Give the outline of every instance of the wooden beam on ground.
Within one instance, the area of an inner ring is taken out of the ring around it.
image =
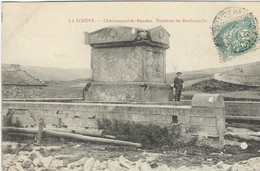
[[[244,128],[240,128],[228,127],[227,130],[233,133],[243,135],[256,136],[260,137],[260,131],[257,132],[249,130],[249,129]]]
[[[260,137],[247,135],[245,134],[240,134],[229,132],[227,132],[226,135],[228,135],[232,137],[241,139],[248,140],[259,141],[260,143]]]
[[[240,123],[232,122],[227,124],[230,125],[228,126],[235,128],[233,127],[238,128],[244,128],[249,129],[255,131],[260,131],[260,125],[248,123]]]
[[[125,141],[110,139],[95,137],[81,135],[70,133],[60,132],[47,130],[43,132],[45,133],[43,134],[47,133],[46,134],[54,136],[61,137],[77,139],[85,141],[89,141],[96,142],[105,143],[121,145],[130,146],[140,147],[143,146],[139,143],[136,143]]]
[[[8,133],[9,136],[16,137],[25,137],[34,139],[36,136],[36,134],[20,133]]]
[[[62,132],[47,130],[43,130],[43,135],[46,136],[53,136],[58,137],[71,138],[86,141],[97,142],[104,143],[121,145],[130,146],[140,147],[143,146],[139,143],[130,142],[126,141],[117,140],[104,138],[87,136],[77,134]],[[36,129],[32,128],[21,128],[7,127],[3,127],[2,130],[3,132],[7,132],[7,133],[11,132],[28,133],[33,133],[37,134],[38,132]]]
[[[45,130],[56,131],[61,132],[74,133],[83,135],[96,136],[104,136],[103,131],[104,130],[94,129],[89,129],[81,128],[83,129],[78,128],[76,129],[60,128],[45,128]]]
[[[39,123],[38,131],[37,138],[37,144],[40,145],[41,143],[41,141],[43,133],[44,122],[44,118],[40,118]]]
[[[39,133],[38,132],[38,130],[34,128],[24,128],[10,127],[3,127],[2,130],[3,133],[7,133],[11,132],[20,133],[35,134]]]

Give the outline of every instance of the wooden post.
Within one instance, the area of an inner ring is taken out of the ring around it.
[[[42,136],[43,132],[44,122],[44,118],[40,118],[39,123],[38,133],[37,138],[37,145],[40,145],[41,143]]]
[[[62,128],[62,118],[58,117],[58,128]],[[65,141],[63,137],[59,137],[59,139],[62,143],[63,142]]]
[[[62,124],[61,120],[62,122],[61,118],[58,118],[58,128],[61,128],[62,126],[62,125],[61,122]]]

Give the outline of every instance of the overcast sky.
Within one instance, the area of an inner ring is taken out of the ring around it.
[[[172,72],[217,67],[246,63],[260,60],[260,50],[253,51],[228,62],[220,63],[216,47],[214,45],[210,28],[213,20],[217,13],[227,7],[243,7],[249,10],[260,22],[260,3],[255,2],[217,3],[196,2],[192,3],[166,3],[104,3],[106,2],[99,3],[79,2],[75,3],[65,2],[55,2],[44,3],[37,2],[33,3],[2,3],[3,18],[2,27],[2,63],[12,63],[24,65],[57,67],[68,68],[90,68],[90,60],[91,50],[90,46],[84,44],[84,32],[91,32],[104,27],[121,25],[149,29],[161,25],[171,34],[170,41],[170,47],[167,51],[166,60],[166,72]],[[153,23],[106,23],[103,19],[132,19],[153,20]],[[191,22],[157,23],[155,19],[180,20],[202,20],[205,22]],[[94,19],[94,22],[71,23],[72,19],[87,19]]]

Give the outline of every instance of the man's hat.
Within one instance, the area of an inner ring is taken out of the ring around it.
[[[181,74],[183,74],[181,72],[177,72],[176,75]]]

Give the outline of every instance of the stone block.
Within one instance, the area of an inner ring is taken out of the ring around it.
[[[108,27],[100,29],[94,32],[90,33],[85,32],[85,43],[88,44],[96,44],[111,43],[129,41],[134,41],[136,38],[138,29],[132,28],[134,27],[128,27],[122,26],[120,27]]]
[[[161,107],[155,106],[157,107],[153,107],[153,114],[161,114]]]
[[[143,61],[143,81],[152,82],[164,82],[166,81],[165,58],[165,51],[155,47],[144,47],[143,50],[144,50],[143,55],[144,60]]]
[[[224,100],[222,96],[217,94],[198,94],[193,96],[192,101],[192,105],[190,113],[190,125],[199,128],[199,135],[206,136],[213,136],[218,137],[218,145],[221,149],[224,145],[224,141],[225,119],[225,107]]]
[[[151,116],[146,115],[134,114],[132,116],[132,120],[135,122],[152,122]]]
[[[151,38],[152,41],[161,43],[165,44],[169,44],[169,38],[170,34],[161,26],[160,26],[153,28],[149,30],[149,31]]]
[[[44,110],[40,109],[31,109],[27,108],[29,109],[29,114],[30,112],[33,117],[48,116],[53,116],[51,117],[55,116],[53,114],[53,112],[50,112],[46,113],[42,111]]]
[[[95,166],[95,160],[92,158],[88,159],[87,159],[84,164],[84,171],[90,171],[94,170]]]
[[[199,134],[199,135],[203,136],[207,136],[211,137],[209,136],[215,137],[219,137],[220,135],[218,133],[217,127],[203,126],[194,126],[198,132]]]
[[[47,127],[47,125],[50,126],[57,126],[58,124],[58,118],[54,117],[46,117],[40,116],[42,117],[35,117],[35,118],[37,125],[36,125],[38,128],[38,125],[40,118],[44,118],[44,123]]]
[[[183,116],[189,116],[191,112],[191,107],[187,106],[188,107],[183,108],[185,107],[176,107],[173,109],[174,113],[174,115]]]
[[[97,127],[96,121],[95,119],[91,119],[77,118],[62,118],[62,123],[65,125],[72,127],[79,127],[83,128],[88,127],[88,128]]]
[[[30,152],[28,156],[29,159],[33,161],[34,160],[38,158],[39,159],[43,158],[42,157],[42,155],[37,151],[34,150]]]
[[[123,82],[127,81],[136,82],[164,82],[166,77],[165,72],[165,51],[155,47],[150,47],[144,46],[140,47],[136,46],[132,47],[104,48],[92,49],[92,59],[91,67],[93,72],[92,77],[94,81],[116,81]]]
[[[123,114],[127,111],[126,110],[125,106],[121,106],[111,105],[106,105],[108,106],[103,106],[103,112],[106,113],[116,113]]]
[[[217,94],[195,94],[192,99],[192,103],[191,106],[193,107],[197,106],[195,107],[208,107],[212,108],[213,106],[213,108],[220,107],[225,107],[224,99],[221,95]]]
[[[119,47],[117,48],[110,48],[92,49],[91,58],[91,67],[93,72],[92,77],[94,81],[131,81],[135,82],[142,81],[142,57],[139,51],[143,50],[138,47]]]
[[[33,162],[32,161],[28,159],[29,160],[24,160],[21,165],[22,167],[27,169],[31,166],[33,166]]]
[[[76,108],[75,105],[71,104],[60,104],[62,103],[57,104],[53,103],[51,106],[55,107],[57,110],[72,111],[77,109]]]
[[[129,82],[127,81],[134,82],[165,82],[166,75],[165,64],[165,50],[160,49],[160,48],[144,46],[140,47],[136,46],[132,47],[104,48],[92,49],[92,53],[91,57],[92,57],[91,67],[93,72],[92,77],[94,81],[106,81]]]
[[[137,106],[133,107],[129,106],[126,106],[126,113],[129,114],[141,114],[142,108],[142,107]]]
[[[160,123],[172,123],[172,116],[168,116],[164,115],[165,116],[159,115],[143,115],[133,114],[132,116],[132,120],[135,122],[147,122],[155,124]]]
[[[33,127],[37,125],[37,123],[34,117],[31,116],[30,113],[25,113],[24,115],[16,114],[13,115],[11,120],[12,124],[19,125],[19,127]]]
[[[146,30],[137,28],[122,26],[118,27],[108,27],[100,29],[91,33],[85,32],[85,44],[89,44],[93,46],[97,45],[98,44],[110,44],[112,45],[117,43],[128,42],[132,42],[138,40],[149,40],[153,42],[164,44],[169,44],[169,38],[170,34],[161,26]]]
[[[104,118],[105,118],[106,113],[99,113],[101,114],[96,114],[95,117],[96,119],[100,120]]]
[[[102,117],[110,120],[114,120],[127,121],[132,121],[132,114],[123,114],[109,113],[105,113],[102,115],[104,116]]]
[[[221,107],[217,108],[211,107],[212,108],[208,107],[198,107],[196,106],[191,108],[191,112],[190,115],[193,116],[197,116],[212,117],[224,117],[225,111],[225,109]]]
[[[149,115],[156,114],[154,112],[154,108],[152,107],[143,106],[141,109],[141,114],[144,115]]]
[[[160,114],[165,115],[173,115],[174,113],[174,108],[160,108]]]
[[[217,127],[218,135],[223,135],[223,137],[226,129],[226,125],[225,118],[217,118]]]
[[[51,166],[56,167],[54,168],[59,168],[64,166],[63,161],[64,160],[52,160],[52,161],[50,165]]]
[[[76,118],[79,117],[77,118],[89,119],[94,118],[97,114],[98,116],[98,113],[94,111],[92,112],[87,112],[89,111],[85,112],[82,111],[78,112],[74,112],[73,115],[70,116],[69,114],[70,119],[71,118]]]
[[[43,166],[47,167],[48,165],[49,167],[54,157],[52,156],[47,156],[49,157],[45,157],[41,159],[41,161],[43,164]]]
[[[78,105],[77,107],[77,111],[81,112],[92,113],[101,113],[103,109],[102,110],[103,106],[99,105],[89,104],[85,104],[87,105],[81,104],[83,105]]]
[[[188,125],[186,124],[190,124],[190,116],[188,115],[177,115],[178,117],[177,116],[178,120],[178,123]]]
[[[196,117],[192,116],[190,118],[190,125],[205,126],[209,126],[214,127],[218,126],[217,123],[217,119],[215,118],[199,117],[195,116]]]

